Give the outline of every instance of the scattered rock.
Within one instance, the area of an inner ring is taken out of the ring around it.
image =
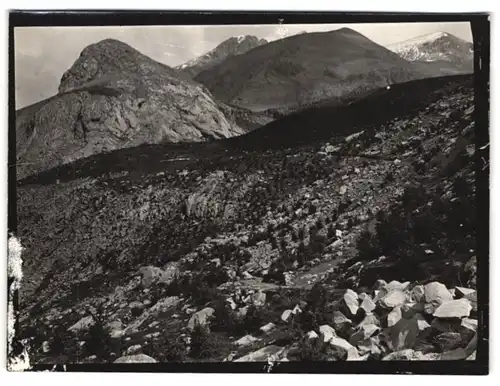
[[[341,311],[335,310],[333,313],[333,323],[334,329],[340,333],[346,333],[352,325],[352,321],[345,316]]]
[[[135,354],[142,350],[142,346],[140,344],[136,344],[131,346],[125,351],[124,356],[127,356]]]
[[[404,349],[406,350],[397,351],[390,353],[381,360],[388,361],[409,361],[438,360],[439,358],[439,354],[431,353],[427,354],[423,354],[423,353],[419,351],[415,351],[411,349]]]
[[[260,339],[256,338],[251,335],[247,335],[243,337],[236,341],[235,342],[236,345],[241,346],[246,346],[256,342],[260,341]]]
[[[283,347],[272,345],[261,348],[261,349],[234,360],[234,362],[266,362],[271,361],[275,358],[279,358],[279,354],[283,352]]]
[[[424,288],[426,306],[428,306],[427,311],[429,313],[433,313],[440,305],[446,301],[453,300],[453,297],[444,284],[437,282],[432,282],[427,284]]]
[[[404,291],[409,287],[410,283],[409,281],[402,283],[398,281],[394,280],[393,280],[385,286],[386,291],[389,293],[395,290]]]
[[[264,333],[268,333],[276,328],[275,324],[271,322],[267,324],[261,327],[260,326],[260,331],[262,331]]]
[[[323,325],[319,327],[319,329],[320,335],[323,341],[323,342],[327,342],[332,338],[336,336],[337,336],[335,331],[331,326],[327,325]]]
[[[215,314],[215,310],[211,307],[207,307],[199,311],[194,314],[193,314],[188,323],[188,329],[192,331],[195,327],[196,325],[205,326],[209,323],[210,318]]]
[[[95,324],[95,322],[92,316],[91,315],[81,319],[76,323],[70,327],[69,326],[68,331],[77,333],[80,332],[88,330],[91,326]]]
[[[402,291],[398,289],[396,289],[389,292],[384,296],[381,298],[379,303],[382,307],[392,309],[392,308],[400,306],[405,303],[406,299],[406,294]]]
[[[363,300],[360,307],[367,313],[371,313],[376,307],[376,305],[370,297],[371,296],[366,295]]]
[[[442,351],[445,352],[453,350],[458,348],[463,345],[463,342],[461,334],[457,332],[444,332],[439,335],[435,338]]]
[[[380,329],[377,325],[373,324],[364,324],[359,327],[359,328],[351,337],[349,341],[352,345],[356,345],[360,342],[369,338],[379,331]]]
[[[464,319],[461,319],[461,327],[462,327],[471,331],[472,331],[476,332],[478,327],[478,323],[477,319],[466,318],[462,318]]]
[[[158,363],[155,359],[147,355],[143,354],[136,354],[138,355],[133,355],[125,356],[121,357],[114,361],[114,363]]]
[[[470,301],[465,298],[463,298],[456,300],[451,300],[443,302],[436,310],[433,314],[434,317],[439,318],[457,318],[468,317],[472,308]]]
[[[149,288],[153,283],[157,281],[163,276],[164,272],[161,268],[153,266],[146,266],[139,269],[139,273],[142,277],[141,278],[141,283],[144,288]]]
[[[44,341],[42,344],[42,349],[43,353],[48,353],[50,350],[50,345],[48,341]]]
[[[374,291],[379,290],[386,287],[387,286],[387,282],[386,281],[382,279],[378,279],[375,283],[373,287],[373,289]]]
[[[411,291],[410,294],[410,298],[411,302],[419,303],[425,299],[425,290],[424,286],[420,285],[416,285]]]
[[[476,290],[463,287],[455,287],[456,295],[456,296],[460,298],[463,297],[467,297],[467,296],[476,292]]]
[[[314,331],[309,331],[307,334],[308,339],[315,339],[319,338],[318,334]]]
[[[467,286],[472,288],[476,288],[477,274],[477,260],[476,256],[472,256],[466,264],[464,268],[464,273],[466,280]]]
[[[291,314],[292,316],[292,310],[288,309],[284,311],[281,316],[281,320],[285,321],[283,322],[288,322],[288,319],[289,321]]]
[[[389,344],[392,350],[396,351],[412,347],[415,344],[420,333],[427,328],[430,327],[422,316],[422,315],[417,314],[410,319],[401,318],[396,324],[389,328]]]
[[[348,289],[344,295],[343,298],[346,306],[352,315],[356,315],[358,311],[359,306],[358,303],[358,295],[353,291],[349,289]]]
[[[410,302],[402,305],[401,308],[402,313],[403,317],[408,319],[410,318],[417,313],[423,313],[425,309],[425,304],[423,303],[418,303]]]
[[[295,315],[302,313],[302,312],[301,308],[297,305],[296,304],[292,311],[292,314]]]
[[[391,327],[397,324],[402,318],[402,312],[401,307],[395,307],[387,316],[387,326],[390,327]]]

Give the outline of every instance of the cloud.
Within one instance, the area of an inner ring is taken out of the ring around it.
[[[344,24],[260,25],[196,26],[167,26],[81,27],[16,27],[14,32],[15,46],[15,62],[16,104],[18,108],[31,104],[56,94],[61,76],[75,61],[86,46],[108,38],[118,39],[130,45],[153,59],[171,66],[176,66],[207,52],[229,37],[240,35],[252,35],[270,40],[278,39],[305,31],[309,32],[328,31],[347,26],[357,30],[379,44],[385,45],[427,33],[445,31],[467,40],[472,41],[469,23],[395,23],[393,24]]]

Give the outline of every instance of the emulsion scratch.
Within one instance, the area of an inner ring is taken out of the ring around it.
[[[15,236],[10,236],[8,244],[8,277],[10,281],[8,301],[8,315],[7,320],[8,324],[7,328],[8,338],[8,354],[9,352],[8,367],[9,371],[23,371],[31,368],[30,364],[29,355],[26,347],[23,347],[21,352],[14,354],[13,351],[14,340],[16,335],[15,327],[16,317],[16,313],[13,300],[20,288],[23,275],[22,270],[22,260],[21,256],[23,248],[19,240]]]

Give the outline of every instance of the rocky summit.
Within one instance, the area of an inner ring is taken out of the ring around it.
[[[116,40],[108,39],[86,47],[70,69],[63,74],[58,95],[16,112],[16,135],[17,177],[22,178],[28,175],[98,153],[145,144],[166,142],[204,141],[240,135],[245,131],[222,111],[220,106],[205,88],[173,69],[149,58],[128,45]]]
[[[255,36],[249,35],[242,35],[240,36],[232,37],[224,41],[208,52],[201,56],[191,60],[177,67],[176,68],[188,74],[193,77],[197,76],[201,72],[209,69],[221,63],[229,57],[242,54],[254,48],[269,43],[264,39],[260,39]]]
[[[33,175],[17,183],[17,237],[23,248],[23,278],[20,294],[20,338],[26,343],[33,363],[167,362],[328,361],[474,359],[477,344],[478,316],[476,289],[477,258],[476,231],[474,101],[472,76],[453,76],[398,84],[346,105],[307,109],[239,137],[210,142],[148,144],[98,154]],[[130,100],[141,83],[125,84],[126,93],[110,97],[73,89],[90,84],[86,76],[72,75],[82,66],[102,80],[99,63],[111,64],[115,58],[92,62],[87,51],[63,79],[59,98],[75,98],[84,92],[96,105]],[[123,61],[147,81],[157,69]],[[187,81],[178,80],[181,90],[200,89]],[[148,89],[151,104],[162,95]],[[200,108],[201,104],[191,104],[186,109]]]

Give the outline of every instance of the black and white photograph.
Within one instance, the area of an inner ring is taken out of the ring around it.
[[[350,15],[264,14],[175,14],[150,13],[138,23],[117,11],[114,20],[92,12],[50,18],[50,14],[10,13],[8,313],[8,370],[17,371],[60,370],[234,372],[356,372],[391,373],[396,361],[401,371],[488,374],[489,154],[489,23],[487,14],[435,15]]]

